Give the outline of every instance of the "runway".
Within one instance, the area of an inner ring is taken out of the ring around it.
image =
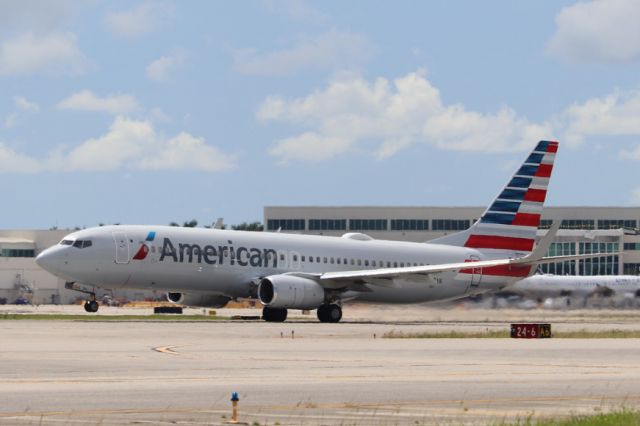
[[[308,425],[345,424],[362,425],[491,423],[505,419],[595,412],[621,406],[640,407],[640,339],[559,339],[535,340],[489,339],[387,339],[380,336],[391,330],[408,332],[429,329],[492,328],[509,326],[491,318],[486,322],[474,320],[451,323],[395,323],[391,322],[323,324],[307,321],[279,324],[256,322],[163,323],[147,322],[0,321],[2,340],[0,348],[0,424],[208,424],[222,424],[230,418],[230,392],[237,391],[240,397],[240,420],[253,424]],[[618,321],[607,326],[637,328],[636,321]],[[564,326],[586,325],[568,318]],[[598,321],[585,327],[603,327]]]

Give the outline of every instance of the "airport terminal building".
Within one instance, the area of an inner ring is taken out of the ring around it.
[[[469,228],[483,213],[484,207],[383,207],[367,206],[345,207],[285,206],[266,206],[264,210],[265,230],[309,234],[339,236],[348,232],[362,232],[374,238],[420,242]],[[541,272],[565,275],[612,275],[627,274],[640,275],[640,207],[545,207],[541,221],[539,236],[555,221],[562,221],[561,227],[548,255],[566,255],[599,252],[611,253],[606,257],[545,265],[541,266]]]
[[[484,212],[482,207],[380,207],[370,206],[354,207],[268,206],[264,209],[265,232],[284,232],[338,236],[348,232],[358,232],[365,233],[376,239],[388,239],[421,242],[468,228]],[[606,257],[541,266],[541,271],[557,274],[596,275],[640,274],[640,207],[546,207],[543,214],[541,228],[549,228],[551,221],[562,220],[562,227],[550,249],[550,255],[577,254],[595,252],[607,252]],[[20,298],[35,304],[60,303],[70,303],[82,297],[81,293],[65,289],[65,283],[42,269],[35,262],[35,256],[48,247],[57,243],[72,230],[0,230],[0,302],[12,303]],[[112,296],[129,300],[138,300],[163,297],[150,291],[119,290]],[[541,229],[538,235],[543,235],[545,231]]]

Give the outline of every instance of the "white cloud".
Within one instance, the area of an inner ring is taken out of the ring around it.
[[[13,75],[39,73],[48,74],[80,74],[87,68],[87,62],[77,46],[75,34],[69,33],[54,33],[46,35],[36,35],[32,33],[26,33],[0,44],[0,75]]]
[[[581,104],[574,104],[567,108],[563,115],[563,120],[566,124],[565,133],[563,140],[572,145],[578,145],[584,142],[588,137],[607,136],[640,136],[640,91],[622,92],[618,91],[604,97],[590,99]]]
[[[19,96],[15,96],[14,98],[14,102],[17,108],[24,111],[28,112],[32,112],[34,113],[39,112],[40,108],[38,104],[34,102],[32,102],[23,97]]]
[[[556,31],[550,40],[547,47],[550,53],[574,62],[626,62],[637,61],[640,57],[640,3],[636,0],[594,0],[586,2],[579,2],[560,11],[556,17]]]
[[[150,63],[146,68],[146,73],[149,78],[156,81],[163,81],[168,79],[169,77],[186,63],[188,55],[186,51],[182,49],[178,49],[168,55],[163,56]]]
[[[146,1],[133,8],[118,12],[110,12],[105,15],[104,22],[109,29],[115,36],[123,38],[136,38],[155,31],[159,29],[172,11],[168,3],[158,2]]]
[[[90,90],[83,90],[83,91],[75,93],[59,102],[56,106],[61,109],[106,112],[114,115],[131,113],[140,109],[138,102],[134,96],[126,94],[122,94],[112,95],[101,98],[97,96]]]
[[[7,115],[4,120],[3,123],[4,128],[9,129],[14,127],[19,121],[20,116],[24,113],[35,113],[39,112],[40,108],[38,104],[34,102],[32,102],[21,96],[13,96],[15,107],[22,112],[15,111]]]
[[[0,141],[0,171],[3,173],[34,173],[40,171],[41,167],[38,161],[27,156],[18,153]]]
[[[534,124],[519,116],[511,109],[504,107],[497,112],[487,114],[468,110],[462,105],[444,105],[439,90],[428,81],[423,72],[415,72],[391,81],[380,77],[372,82],[353,76],[332,80],[324,90],[319,90],[303,98],[287,100],[277,96],[268,97],[257,111],[257,117],[261,122],[280,121],[307,128],[303,133],[277,141],[269,152],[283,163],[298,161],[320,161],[357,149],[367,149],[380,159],[388,157],[415,143],[428,143],[443,149],[473,151],[509,151],[526,149],[536,140],[551,137],[552,129],[548,123]]]
[[[17,121],[18,115],[18,114],[14,112],[7,115],[4,120],[3,125],[6,129],[10,129],[14,127]]]
[[[204,138],[197,138],[186,132],[182,132],[175,137],[163,142],[161,149],[146,157],[141,159],[138,164],[139,168],[145,170],[195,170],[211,172],[227,171],[235,167],[235,163],[234,158],[224,153],[214,146],[207,145]]]
[[[312,23],[322,23],[328,20],[327,16],[312,6],[308,1],[302,0],[263,0],[263,4],[273,13],[276,13],[284,16],[293,21]]]
[[[257,52],[253,49],[241,49],[233,52],[234,68],[241,73],[252,75],[286,75],[309,69],[313,70],[322,69],[337,69],[354,66],[365,62],[371,55],[373,47],[365,36],[348,32],[333,30],[313,38],[301,38],[294,47],[273,52],[261,53]]]
[[[101,172],[121,169],[138,170],[176,170],[214,172],[226,171],[235,167],[235,158],[223,152],[218,148],[209,144],[202,138],[195,137],[185,131],[170,139],[159,135],[149,121],[129,119],[118,115],[106,133],[100,137],[88,139],[79,145],[70,149],[59,147],[47,157],[42,159],[29,157],[18,153],[0,142],[0,173],[34,173],[47,171],[80,172]]]

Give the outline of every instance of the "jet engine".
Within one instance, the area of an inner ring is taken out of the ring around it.
[[[270,308],[311,309],[316,309],[325,302],[325,291],[323,287],[314,280],[307,278],[289,275],[273,275],[263,278],[260,282],[258,288],[258,295],[262,304]]]
[[[221,295],[195,294],[190,294],[175,292],[169,292],[167,295],[167,301],[177,304],[194,307],[221,308],[225,306],[230,301],[229,297]]]

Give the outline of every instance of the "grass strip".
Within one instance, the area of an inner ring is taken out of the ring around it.
[[[529,418],[513,422],[498,423],[501,426],[640,426],[640,412],[632,409],[624,408],[607,413],[602,413],[594,415],[575,415],[568,418],[558,419],[544,419],[536,420]]]
[[[410,339],[465,338],[510,338],[510,330],[496,330],[472,332],[451,331],[443,332],[405,332],[393,330],[383,334],[382,338],[399,339]],[[640,338],[640,330],[621,330],[617,329],[593,331],[584,330],[570,331],[552,332],[552,338]]]
[[[15,314],[5,313],[0,315],[0,320],[43,320],[48,321],[52,320],[69,321],[104,322],[114,321],[141,322],[177,322],[181,321],[196,322],[208,322],[224,320],[229,320],[229,317],[217,316],[193,315],[172,315],[168,314],[146,315],[93,315],[89,314],[85,315],[80,314],[76,315],[54,314]]]

